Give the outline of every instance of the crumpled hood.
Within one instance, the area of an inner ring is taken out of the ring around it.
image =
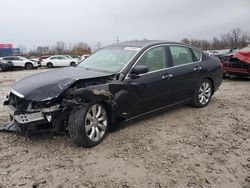
[[[19,94],[23,95],[25,99],[35,101],[44,101],[52,99],[58,97],[61,93],[67,89],[74,83],[78,80],[97,78],[104,77],[113,75],[110,73],[105,73],[78,67],[67,67],[41,73],[36,74],[25,78],[15,83],[15,84],[12,88],[12,92],[16,92]]]

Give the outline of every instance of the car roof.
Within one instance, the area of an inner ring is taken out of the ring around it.
[[[115,43],[108,46],[123,46],[136,47],[143,48],[149,46],[161,44],[179,44],[183,45],[182,43],[172,42],[161,40],[143,40],[139,41],[135,40],[136,41],[128,41],[119,43]],[[188,46],[190,45],[185,45]]]

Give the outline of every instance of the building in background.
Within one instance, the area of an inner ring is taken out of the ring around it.
[[[12,55],[17,56],[21,55],[21,51],[20,48],[13,48],[12,51]]]
[[[0,44],[0,57],[6,56],[10,56],[14,55],[18,56],[16,55],[21,55],[21,51],[20,48],[13,48],[13,44]]]
[[[11,44],[0,44],[0,57],[5,56],[11,56],[12,54],[13,45]]]

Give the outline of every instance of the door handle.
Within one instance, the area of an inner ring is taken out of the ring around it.
[[[196,66],[194,69],[194,71],[198,72],[203,69],[202,68],[201,66]]]
[[[162,79],[169,79],[174,76],[173,75],[173,74],[166,74],[162,76]]]

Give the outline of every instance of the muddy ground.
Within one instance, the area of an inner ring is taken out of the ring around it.
[[[32,136],[27,142],[24,137],[10,133],[0,133],[0,187],[94,187],[104,187],[108,188],[119,187],[173,187],[183,188],[187,187],[200,188],[216,188],[220,187],[227,188],[235,188],[250,187],[250,80],[244,79],[225,80],[207,108],[198,109],[187,106],[181,107],[133,122],[118,127],[107,136],[103,143],[91,149],[78,148],[72,143],[68,135],[55,135],[51,137],[47,135]],[[37,70],[35,71],[21,71],[0,73],[0,100],[2,101],[13,83],[17,80],[34,73],[47,70]],[[8,115],[3,111],[1,103],[0,108],[0,124],[4,124],[8,119]]]

